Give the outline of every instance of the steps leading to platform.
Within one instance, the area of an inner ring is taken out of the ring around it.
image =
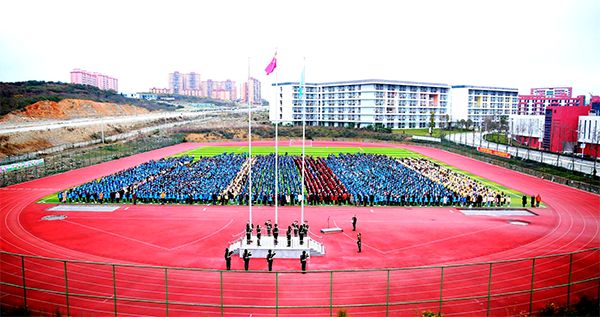
[[[312,256],[321,256],[325,255],[325,246],[321,243],[309,237],[304,237],[304,244],[300,244],[299,237],[292,237],[291,242],[291,246],[287,248],[287,241],[285,236],[279,236],[277,245],[274,244],[274,238],[271,236],[261,236],[261,245],[257,246],[257,240],[255,235],[253,235],[249,244],[245,236],[241,239],[229,245],[229,250],[242,257],[243,251],[246,249],[251,252],[253,258],[265,258],[269,249],[276,253],[276,258],[299,258],[303,251],[307,251]]]

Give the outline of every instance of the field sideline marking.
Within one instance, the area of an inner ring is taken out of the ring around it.
[[[366,244],[363,243],[362,245],[369,248],[374,250],[384,255],[388,252],[386,252],[382,251],[374,247],[368,246],[370,245]],[[356,239],[347,234],[346,232],[342,231],[342,235],[343,234],[350,239],[356,242]],[[333,219],[334,226],[339,227],[334,218],[334,221]]]
[[[170,248],[169,251],[176,250],[189,245],[206,239],[222,231],[229,226],[233,221],[233,217],[230,221],[219,229],[215,231],[214,231],[210,234],[184,244],[176,247]]]

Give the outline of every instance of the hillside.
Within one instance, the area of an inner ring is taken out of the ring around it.
[[[65,99],[79,99],[118,104],[128,104],[145,108],[149,110],[172,110],[176,107],[159,102],[131,99],[125,97],[113,91],[104,91],[92,86],[86,85],[71,84],[56,82],[32,81],[24,82],[0,83],[0,116],[4,115],[17,110],[22,110],[27,106],[32,105],[40,101],[47,101],[58,102]]]
[[[145,108],[127,104],[120,104],[104,102],[97,102],[89,100],[71,99],[64,99],[58,102],[43,100],[27,106],[20,110],[15,110],[10,113],[0,117],[0,122],[9,122],[14,123],[44,119],[69,119],[93,117],[104,116],[122,116],[144,114],[150,112]]]

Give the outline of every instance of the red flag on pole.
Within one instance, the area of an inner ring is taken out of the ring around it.
[[[265,69],[267,75],[271,74],[273,72],[277,66],[277,61],[276,57],[277,53],[275,53],[275,54],[271,61],[267,66]]]

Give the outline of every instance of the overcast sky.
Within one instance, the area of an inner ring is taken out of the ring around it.
[[[307,82],[367,79],[383,79],[494,86],[519,88],[520,93],[528,93],[530,87],[573,86],[575,94],[600,94],[600,0],[488,1],[378,1],[305,1],[121,1],[6,0],[0,3],[0,81],[46,80],[68,82],[73,67],[99,72],[118,78],[120,90],[126,92],[148,91],[151,87],[168,87],[168,73],[174,71],[200,73],[203,79],[244,81],[248,73],[262,81],[265,87],[275,81],[275,74],[266,77],[264,69],[277,48],[278,52],[277,78],[281,81],[298,81],[305,57]]]

